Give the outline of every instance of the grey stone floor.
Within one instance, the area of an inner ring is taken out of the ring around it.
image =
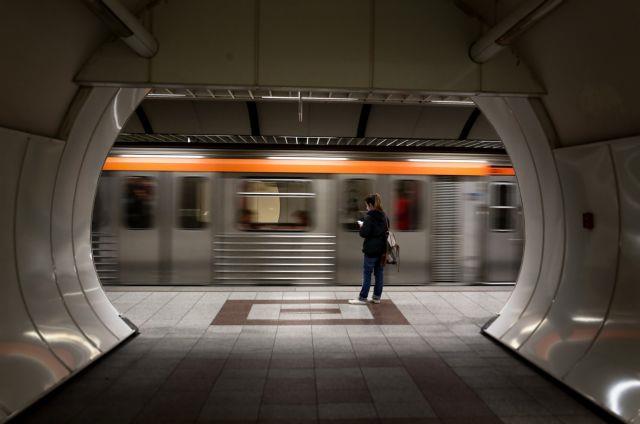
[[[410,325],[210,325],[227,300],[263,300],[311,302],[349,298],[356,290],[297,290],[187,291],[150,292],[143,288],[107,292],[116,307],[140,328],[140,334],[14,420],[26,423],[409,423],[476,424],[496,423],[519,424],[587,424],[604,422],[575,399],[478,333],[481,325],[500,310],[510,293],[503,289],[423,291],[396,288],[385,293],[403,313]]]

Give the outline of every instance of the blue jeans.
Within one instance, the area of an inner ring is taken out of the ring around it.
[[[360,300],[367,300],[367,299],[371,284],[371,274],[373,271],[375,278],[375,282],[373,299],[380,299],[382,294],[383,284],[383,268],[380,262],[380,257],[367,257],[365,254],[363,265],[363,279],[362,288],[359,297]]]

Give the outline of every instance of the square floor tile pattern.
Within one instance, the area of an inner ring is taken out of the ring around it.
[[[226,301],[211,323],[213,325],[375,325],[405,325],[410,324],[401,311],[392,300],[383,300],[380,304],[356,305],[349,305],[346,299],[326,299],[321,302],[304,298],[296,300],[274,300],[258,296],[255,300],[242,300],[230,299]]]

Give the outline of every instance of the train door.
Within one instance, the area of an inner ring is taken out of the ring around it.
[[[487,195],[486,190],[487,185],[485,177],[466,177],[461,180],[461,198],[459,218],[461,225],[462,242],[461,251],[462,280],[466,284],[474,284],[483,281],[483,270],[485,256],[486,216]]]
[[[173,192],[173,198],[171,211],[172,219],[169,227],[171,280],[172,284],[205,284],[211,281],[212,218],[211,211],[213,192],[213,182],[210,174],[171,173]]]
[[[227,284],[332,284],[335,280],[335,235],[331,233],[333,221],[329,214],[335,204],[333,197],[333,181],[325,175],[285,174],[224,174],[220,179],[220,186],[226,200],[216,218],[220,224],[215,234],[214,247],[214,276],[216,283]]]
[[[383,196],[383,202],[386,197],[382,186],[383,182],[381,176],[373,175],[338,175],[338,213],[337,243],[338,247],[337,284],[362,284],[362,238],[358,235],[359,227],[356,221],[363,219],[366,213],[364,199],[369,193],[378,192]]]
[[[428,226],[428,210],[426,200],[428,196],[428,177],[422,176],[391,176],[389,179],[391,196],[386,206],[391,223],[391,229],[394,233],[400,248],[400,263],[399,270],[394,264],[387,267],[386,282],[393,284],[428,284],[429,253]]]
[[[118,234],[119,248],[120,282],[126,284],[156,284],[162,281],[161,276],[160,222],[158,218],[160,206],[159,200],[162,174],[140,172],[132,173],[122,171],[119,175],[119,191],[120,197],[118,202],[119,216]]]
[[[514,177],[491,177],[487,186],[488,197],[488,214],[486,243],[486,282],[514,282],[517,277],[521,260],[523,247],[521,208],[521,203],[516,181]]]
[[[462,218],[460,213],[462,201],[461,190],[461,183],[459,177],[451,176],[438,176],[433,178],[431,201],[432,208],[431,215],[431,262],[431,283],[458,283],[462,282],[461,262],[463,241],[462,236]]]
[[[118,180],[114,173],[107,172],[103,172],[99,180],[93,209],[91,231],[92,255],[95,267],[101,283],[106,284],[115,284],[120,281],[119,268],[119,243],[117,235],[118,231],[118,211],[111,205],[118,204],[119,200]]]

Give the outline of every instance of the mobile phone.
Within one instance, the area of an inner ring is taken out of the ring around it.
[[[357,220],[358,225],[361,226],[363,225],[363,221],[361,220]]]

